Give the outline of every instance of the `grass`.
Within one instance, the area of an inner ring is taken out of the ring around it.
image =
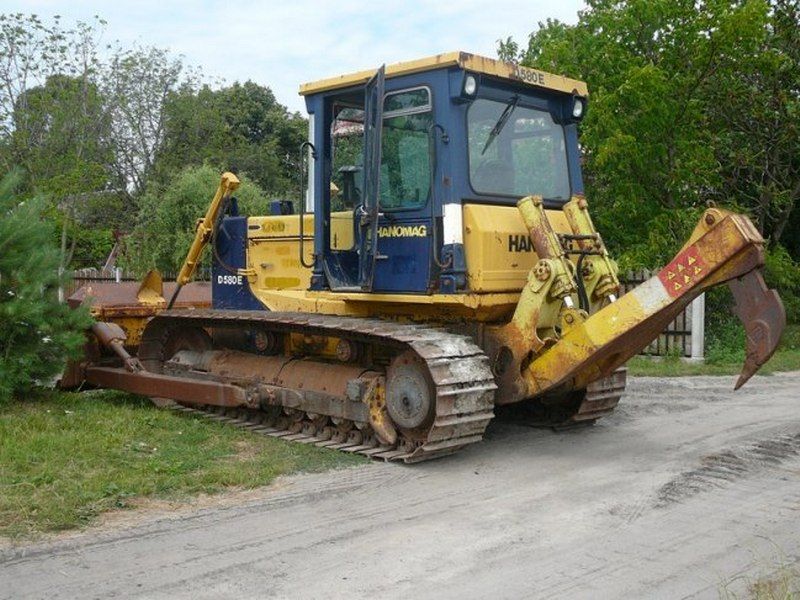
[[[792,570],[784,567],[777,573],[769,577],[760,578],[749,586],[750,597],[754,600],[790,600],[800,598],[800,575],[796,570]]]
[[[42,390],[32,398],[8,405],[0,411],[0,535],[12,538],[31,538],[41,533],[77,528],[90,524],[103,512],[132,507],[136,499],[147,498],[182,500],[199,493],[214,493],[229,488],[251,488],[268,484],[279,475],[297,472],[319,471],[364,462],[363,458],[261,436],[199,418],[156,409],[148,400],[113,391],[86,392],[81,394]]]
[[[640,356],[635,357],[627,363],[629,375],[653,376],[720,375],[734,375],[739,373],[745,358],[745,341],[740,329],[726,329],[717,339],[712,339],[709,344],[706,360],[702,362],[688,362],[674,356],[657,359]],[[800,325],[787,325],[778,349],[771,359],[759,370],[760,375],[783,371],[800,370]]]
[[[731,600],[747,599],[752,600],[795,600],[800,597],[800,564],[789,562],[784,559],[777,561],[768,568],[764,569],[764,573],[755,577],[746,576],[739,576],[720,587],[719,594],[720,599]],[[735,593],[730,589],[735,586],[744,588],[742,592]]]

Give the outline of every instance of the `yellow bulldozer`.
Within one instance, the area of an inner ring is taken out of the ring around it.
[[[385,459],[415,462],[445,455],[479,441],[498,407],[517,405],[523,418],[556,428],[592,422],[614,410],[625,388],[625,362],[645,347],[702,291],[728,282],[747,335],[747,358],[736,387],[743,385],[774,352],[786,320],[779,296],[763,284],[764,241],[747,217],[710,207],[672,261],[654,277],[621,297],[617,268],[593,224],[583,190],[577,126],[588,109],[588,91],[583,82],[463,52],[455,52],[301,85],[310,117],[300,181],[305,194],[296,209],[290,202],[272,202],[266,216],[239,215],[236,201],[237,175],[225,172],[175,283],[166,284],[152,271],[138,287],[103,283],[81,288],[69,301],[89,305],[95,318],[83,360],[70,363],[61,385],[114,388],[172,401],[176,406],[205,411],[275,436]],[[211,283],[191,282],[206,245],[213,251]]]

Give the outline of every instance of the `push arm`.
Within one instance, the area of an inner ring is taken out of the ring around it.
[[[192,279],[203,250],[210,239],[220,212],[224,199],[229,198],[239,185],[239,179],[232,172],[226,172],[222,175],[220,183],[203,219],[198,222],[194,239],[181,268],[177,278],[177,287],[169,303],[168,308],[172,307],[182,287]]]

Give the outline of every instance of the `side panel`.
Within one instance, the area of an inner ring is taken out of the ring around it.
[[[304,268],[300,262],[299,214],[286,216],[252,217],[248,220],[248,262],[255,269],[256,277],[253,287],[260,289],[308,289],[312,270]],[[304,218],[304,228],[305,240],[304,249],[306,264],[312,264],[313,241],[311,234],[314,224],[313,216],[307,214]]]
[[[252,310],[264,310],[264,306],[260,303],[252,293],[247,278],[229,270],[223,266],[215,255],[212,265],[212,307],[217,309]],[[247,264],[247,217],[225,217],[222,222],[216,245],[217,254],[227,267],[234,269],[245,268]]]
[[[390,221],[381,219],[378,229],[378,246],[377,267],[375,271],[374,291],[417,292],[426,292],[430,279],[430,258],[432,250],[432,238],[430,230],[430,220],[415,220],[392,224]]]
[[[488,292],[519,291],[524,286],[529,272],[538,259],[533,249],[533,245],[517,208],[509,207],[473,204],[465,204],[463,208],[464,222],[464,243],[467,266],[467,276],[469,289],[474,292]],[[546,214],[556,232],[569,233],[570,229],[564,213],[559,210],[547,210]]]
[[[299,257],[300,248],[299,237],[299,215],[249,217],[248,221],[248,263],[256,271],[256,279],[252,286],[257,289],[268,290],[279,290],[284,289],[305,290],[309,288],[312,271],[302,266]],[[331,238],[333,250],[351,250],[354,243],[353,211],[344,211],[331,214]],[[314,245],[313,243],[314,217],[310,214],[305,214],[304,231],[305,239],[304,250],[306,263],[311,264]]]

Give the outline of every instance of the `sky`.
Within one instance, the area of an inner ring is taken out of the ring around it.
[[[300,83],[454,50],[462,50],[495,58],[498,39],[513,36],[522,46],[539,22],[551,18],[574,24],[583,0],[469,0],[445,1],[415,0],[387,2],[380,0],[293,0],[273,1],[239,0],[235,2],[216,0],[115,0],[2,0],[2,12],[34,13],[44,18],[60,15],[65,26],[76,20],[90,21],[95,14],[107,21],[103,41],[158,46],[183,56],[186,63],[200,67],[204,77],[229,83],[248,79],[271,88],[277,99],[291,110],[305,112],[305,105],[297,92]]]

